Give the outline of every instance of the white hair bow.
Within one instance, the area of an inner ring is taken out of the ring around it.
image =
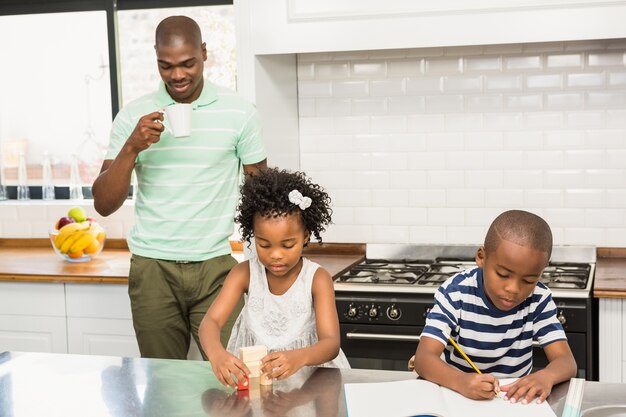
[[[290,202],[298,206],[302,210],[304,210],[310,206],[312,202],[311,198],[303,196],[298,190],[293,190],[288,194],[289,200]]]

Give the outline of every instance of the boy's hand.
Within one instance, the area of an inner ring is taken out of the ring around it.
[[[219,352],[211,353],[209,360],[210,360],[213,372],[220,382],[224,385],[236,388],[237,384],[236,380],[239,380],[245,378],[245,376],[250,374],[250,371],[246,365],[238,358],[227,351],[223,349]]]
[[[292,375],[304,366],[303,358],[302,355],[295,351],[280,351],[270,353],[261,359],[262,364],[261,367],[261,371],[268,374],[270,377],[282,380]]]
[[[496,390],[499,386],[498,379],[489,374],[464,373],[460,384],[461,389],[458,391],[464,396],[471,399],[480,400],[493,399],[496,395]]]
[[[540,371],[534,373],[519,379],[513,383],[502,386],[501,389],[505,394],[504,399],[514,403],[519,402],[526,404],[537,398],[537,403],[542,403],[547,398],[551,391],[553,385],[547,376],[546,376]]]

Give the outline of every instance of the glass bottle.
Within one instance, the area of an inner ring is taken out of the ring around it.
[[[24,151],[19,153],[18,174],[17,199],[20,200],[29,200],[30,198],[28,182],[27,168]]]
[[[48,152],[44,152],[43,156],[42,169],[42,178],[43,176],[42,185],[42,200],[55,200],[55,191],[52,178],[52,173],[51,160]]]
[[[74,199],[81,200],[84,198],[82,190],[82,185],[80,176],[78,154],[73,152],[72,159],[70,169],[70,199]]]

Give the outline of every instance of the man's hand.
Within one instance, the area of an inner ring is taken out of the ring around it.
[[[140,118],[135,128],[127,140],[126,145],[130,147],[137,154],[160,140],[160,136],[164,129],[163,121],[164,117],[162,113],[157,111],[146,115]]]

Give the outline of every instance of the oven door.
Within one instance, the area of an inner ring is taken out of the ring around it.
[[[586,339],[584,334],[576,333],[567,333],[566,331],[567,340],[578,367],[577,376],[575,377],[584,379],[589,376],[588,374],[585,350],[586,352]],[[546,355],[543,349],[535,342],[533,345],[533,372],[547,366],[548,362]]]
[[[344,323],[340,324],[341,332],[341,347],[353,368],[387,370],[393,370],[408,371],[408,361],[415,353],[422,329],[420,326],[394,326],[376,325]]]

